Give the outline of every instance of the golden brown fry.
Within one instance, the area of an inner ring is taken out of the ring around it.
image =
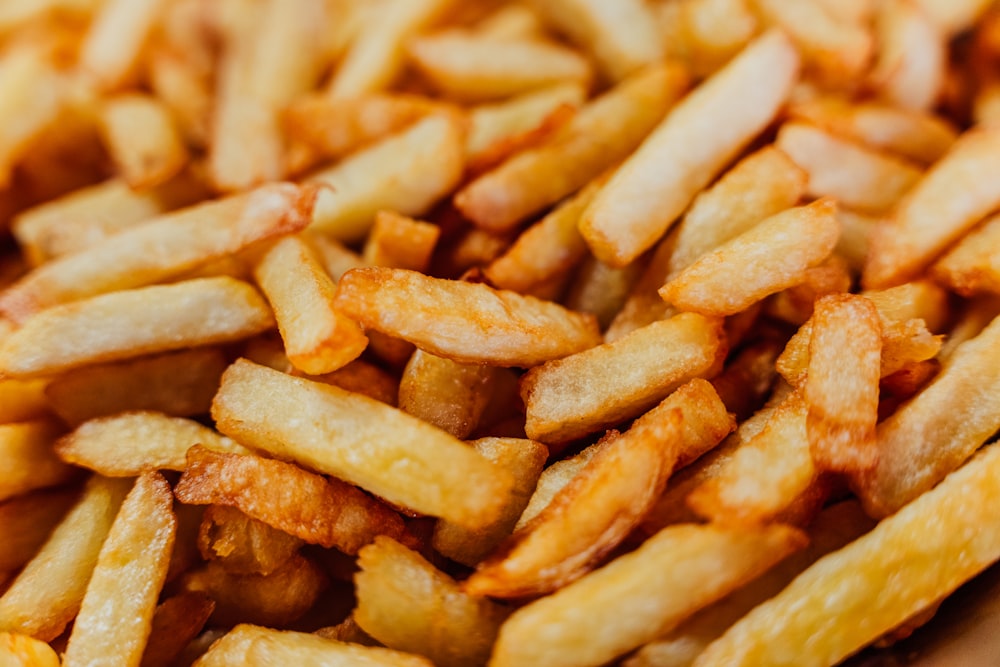
[[[441,228],[435,224],[419,221],[391,211],[378,211],[364,248],[363,255],[364,264],[407,269],[423,272],[427,272],[435,246],[441,234]]]
[[[140,667],[170,667],[188,643],[198,635],[214,609],[215,603],[206,595],[199,593],[180,593],[165,600],[156,607],[152,620],[149,637],[142,656]]]
[[[254,574],[269,575],[291,558],[304,543],[299,538],[251,517],[236,508],[224,505],[209,505],[204,512],[198,534],[198,549],[203,559],[218,561],[232,574]]]
[[[1000,254],[997,250],[1000,245],[1000,216],[992,215],[960,240],[929,268],[935,279],[961,295],[969,297],[982,292],[1000,293]]]
[[[777,376],[775,362],[781,351],[780,341],[764,340],[745,347],[728,360],[725,369],[710,382],[728,410],[736,415],[737,421],[741,422],[751,416],[761,405],[770,392]]]
[[[746,46],[758,30],[760,22],[752,11],[748,0],[683,0],[679,2],[662,3],[657,6],[660,30],[664,33],[668,56],[681,58],[701,78],[715,72]]]
[[[334,385],[346,390],[364,395],[394,407],[398,406],[398,394],[400,382],[394,375],[371,363],[358,359],[332,373],[312,378],[318,381]]]
[[[633,288],[641,276],[644,268],[639,261],[623,267],[612,267],[601,262],[592,256],[587,256],[577,270],[568,292],[563,299],[567,307],[578,312],[589,313],[595,316],[602,330],[607,329],[628,299]]]
[[[9,424],[0,424],[0,501],[32,490],[59,485],[74,478],[75,470],[61,462],[53,448],[56,439],[64,430],[58,423],[46,419]]]
[[[127,83],[134,74],[143,47],[153,29],[154,23],[166,3],[162,0],[111,0],[104,4],[90,26],[81,49],[79,67],[89,81],[100,90],[116,89]]]
[[[74,490],[56,490],[30,493],[0,503],[0,543],[4,544],[4,549],[0,551],[0,572],[16,571],[30,561],[48,538],[54,528],[79,497],[79,493]]]
[[[50,412],[50,406],[46,396],[48,381],[44,379],[25,380],[11,379],[0,379],[0,424],[38,419],[43,417]]]
[[[947,38],[934,23],[932,17],[920,7],[922,0],[889,0],[880,4],[875,19],[875,35],[879,43],[878,58],[868,76],[870,85],[878,96],[895,106],[916,110],[929,110],[934,108],[944,89],[948,58]]]
[[[143,189],[165,183],[181,171],[188,159],[188,154],[168,109],[155,98],[144,94],[129,93],[110,98],[104,102],[100,110],[100,122],[102,134],[118,170],[129,186],[135,189]]]
[[[13,667],[59,667],[60,661],[58,654],[46,643],[20,633],[0,632],[0,663]]]

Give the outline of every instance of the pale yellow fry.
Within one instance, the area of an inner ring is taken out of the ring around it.
[[[864,287],[869,289],[891,287],[915,278],[937,255],[1000,204],[1000,186],[988,176],[1000,168],[1000,126],[982,126],[965,132],[942,159],[931,168],[895,210],[891,218],[883,222],[874,232],[862,279]]]
[[[0,663],[8,667],[60,667],[59,655],[46,643],[33,638],[27,635],[17,633],[1,632],[0,637]]]
[[[106,0],[88,29],[80,53],[79,68],[99,90],[109,90],[118,88],[125,84],[135,72],[143,48],[163,8],[167,3],[163,0]]]
[[[169,484],[159,473],[151,472],[141,475],[124,501],[103,545],[72,630],[63,661],[64,666],[103,664],[138,667],[151,629],[153,613],[166,575],[174,540],[177,522],[172,509],[173,499]]]
[[[69,463],[91,469],[109,477],[137,476],[147,470],[184,470],[187,450],[197,444],[216,451],[236,453],[248,453],[246,449],[208,427],[192,420],[168,416],[158,412],[134,411],[95,419],[84,423],[57,443],[56,450],[61,459]]]
[[[333,307],[335,284],[305,241],[297,236],[288,236],[275,242],[256,262],[253,271],[257,283],[270,303],[290,362],[297,368],[308,374],[319,375],[337,370],[359,356],[368,344],[368,340],[358,324]]]
[[[816,562],[775,597],[754,609],[708,648],[695,662],[696,667],[765,665],[804,667],[834,665],[950,592],[1000,557],[997,509],[1000,505],[1000,450],[994,446],[892,516],[883,520],[871,532]]]
[[[959,346],[953,353],[939,375],[920,393],[879,425],[877,432],[879,459],[876,467],[855,477],[853,485],[869,512],[876,516],[884,516],[895,511],[930,488],[967,459],[1000,428],[1000,362],[1000,317],[992,321],[979,335]]]
[[[633,288],[641,277],[644,267],[638,262],[622,267],[611,267],[591,256],[587,256],[576,272],[568,292],[564,298],[564,302],[571,310],[593,314],[597,319],[602,330],[606,330],[627,302]]]
[[[128,358],[156,352],[243,339],[272,328],[274,321],[269,308],[260,295],[248,284],[226,277],[191,280],[173,284],[120,291],[50,308],[35,315],[0,343],[0,375],[25,376],[55,373],[89,364]]]
[[[0,294],[0,312],[19,322],[45,308],[109,292],[148,285],[182,273],[204,263],[236,252],[257,241],[297,231],[309,224],[309,218],[317,193],[316,188],[285,183],[268,185],[247,193],[198,205],[154,218],[70,255],[63,256],[38,267]]]
[[[620,339],[532,369],[522,380],[521,391],[527,410],[526,431],[530,437],[545,442],[561,443],[597,431],[638,415],[657,403],[688,380],[708,374],[724,356],[726,345],[720,321],[688,312],[648,325]]]
[[[355,576],[357,606],[353,613],[357,624],[367,633],[388,647],[426,656],[439,667],[456,667],[485,664],[498,629],[508,612],[505,608],[487,599],[465,593],[456,581],[436,568],[419,555],[388,537],[380,537],[360,551],[358,561],[360,570]]]
[[[330,667],[433,667],[431,662],[422,657],[378,647],[370,647],[323,638],[312,634],[279,630],[244,624],[237,626],[211,645],[208,651],[195,662],[193,667],[226,667],[237,664],[253,667],[280,664],[320,664]]]
[[[822,199],[806,206],[796,207],[774,215],[720,246],[685,269],[661,288],[659,294],[664,300],[678,308],[713,315],[732,315],[743,310],[764,297],[801,282],[807,269],[820,263],[830,254],[838,239],[839,229],[835,203],[829,199]]]
[[[333,190],[321,192],[314,212],[312,228],[346,242],[356,242],[366,237],[378,210],[388,209],[406,215],[420,215],[458,184],[464,169],[464,129],[454,114],[436,114],[415,123],[408,128],[356,153],[334,166],[310,175],[308,181],[330,185]]]
[[[592,316],[572,312],[557,304],[508,291],[494,289],[484,284],[440,279],[405,270],[372,267],[355,269],[345,274],[338,284],[335,306],[367,327],[406,340],[431,353],[465,363],[483,363],[502,366],[530,366],[591,348],[599,342],[599,332]]]
[[[513,482],[509,474],[445,432],[372,399],[334,387],[288,376],[241,359],[227,370],[212,409],[219,430],[242,443],[353,483],[396,504],[472,527],[485,524],[495,519]],[[295,420],[285,419],[290,414],[299,415]]]
[[[0,424],[0,501],[36,489],[58,485],[73,478],[75,471],[60,461],[53,448],[56,439],[64,431],[58,423],[46,419],[9,424]]]
[[[130,487],[130,481],[94,477],[87,485],[81,498],[57,526],[36,556],[27,564],[0,599],[0,630],[20,632],[48,641],[58,636],[78,612],[104,540]]]
[[[494,667],[541,664],[551,667],[597,667],[671,630],[684,619],[760,574],[791,553],[805,546],[807,539],[800,531],[778,523],[754,529],[728,529],[713,525],[679,525],[662,530],[637,549],[555,593],[522,607],[502,626],[490,663]]]
[[[476,23],[474,27],[477,34],[490,39],[518,39],[544,36],[544,27],[539,16],[532,8],[518,4],[502,5],[488,16]]]
[[[673,109],[641,146],[621,167],[591,205],[581,221],[581,231],[596,257],[615,267],[630,262],[656,242],[703,188],[773,119],[798,76],[799,57],[795,48],[782,33],[774,31],[756,40],[721,70],[697,88]],[[685,155],[685,160],[677,160],[676,155]]]
[[[177,174],[184,166],[188,159],[187,150],[168,109],[157,99],[147,95],[132,93],[108,98],[100,107],[100,121],[102,133],[113,159],[124,180],[133,188],[142,189],[162,184]]]
[[[931,272],[935,279],[963,296],[969,297],[980,292],[1000,293],[1000,216],[994,215],[985,220],[982,224],[961,239],[944,255],[931,266]]]
[[[582,107],[569,122],[541,145],[518,153],[493,170],[482,175],[457,193],[454,202],[463,214],[480,227],[489,231],[500,232],[512,229],[522,220],[571,194],[633,151],[660,120],[665,112],[686,90],[689,80],[686,70],[675,62],[640,71]]]
[[[791,122],[783,124],[775,144],[808,173],[807,193],[815,197],[831,196],[844,206],[866,212],[880,213],[892,207],[922,176],[921,169],[905,160],[876,152],[804,123]]]

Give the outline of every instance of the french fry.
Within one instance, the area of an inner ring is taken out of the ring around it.
[[[935,279],[959,294],[969,297],[981,292],[1000,293],[1000,258],[995,250],[1000,239],[1000,217],[994,215],[988,218],[975,229],[966,235],[932,265],[930,270]]]
[[[690,203],[694,196],[718,174],[725,165],[771,121],[788,94],[798,75],[799,58],[796,49],[781,32],[771,32],[755,41],[721,70],[680,102],[615,174],[588,209],[580,223],[581,232],[596,257],[613,266],[626,265],[655,243]],[[683,162],[672,159],[679,152],[689,156]]]
[[[965,342],[973,338],[984,330],[996,316],[1000,314],[1000,300],[990,295],[972,299],[952,326],[941,347],[937,357],[943,364],[948,363],[956,350]]]
[[[43,417],[50,412],[50,406],[45,394],[48,381],[44,379],[26,380],[7,379],[0,381],[0,424],[33,420]]]
[[[88,483],[81,497],[59,523],[35,557],[27,564],[0,599],[0,630],[27,634],[48,642],[60,635],[66,626],[77,614],[100,551],[121,504],[129,489],[129,481],[94,477]]]
[[[334,387],[291,377],[241,359],[228,369],[212,408],[218,429],[240,442],[356,484],[392,502],[429,515],[438,516],[472,528],[493,521],[513,483],[508,474],[448,434],[375,400]],[[284,414],[287,409],[303,417],[302,421],[291,422],[272,416]]]
[[[935,25],[948,36],[954,35],[971,26],[988,7],[988,3],[983,0],[960,0],[956,2],[945,0],[917,0],[917,3],[923,11],[927,13]]]
[[[44,419],[33,421],[0,425],[0,502],[25,492],[58,485],[74,478],[75,471],[60,461],[53,448],[54,440],[63,432],[61,426],[53,421]]]
[[[483,37],[496,40],[533,38],[543,36],[544,28],[538,15],[532,8],[524,5],[514,4],[502,6],[488,16],[477,22],[474,27],[476,33]]]
[[[529,366],[588,349],[599,343],[599,332],[592,316],[572,312],[554,303],[478,284],[432,278],[412,271],[373,267],[355,269],[344,275],[339,282],[334,305],[366,327],[406,340],[431,353],[464,363],[483,363],[502,366]],[[406,313],[422,313],[417,317],[408,317]]]
[[[185,647],[202,629],[214,609],[214,603],[207,595],[196,593],[181,593],[168,598],[158,605],[153,615],[149,636],[142,656],[141,667],[170,667]]]
[[[376,214],[374,224],[370,232],[363,251],[363,259],[366,265],[383,266],[427,272],[435,246],[441,234],[441,228],[431,223],[418,221],[391,211],[380,211]]]
[[[237,508],[251,517],[311,543],[353,554],[380,534],[402,539],[405,531],[401,518],[386,506],[346,483],[311,473],[291,464],[250,455],[241,455],[217,452],[198,446],[188,450],[188,463],[174,493],[180,501],[189,504],[220,504]]]
[[[190,51],[180,47],[164,46],[155,41],[147,55],[146,72],[150,87],[154,93],[170,111],[178,129],[189,145],[201,148],[207,146],[211,132],[211,121],[213,96],[211,74],[197,63],[197,58],[192,56]]]
[[[113,655],[117,663],[123,665],[138,665],[150,633],[156,603],[166,576],[176,528],[169,485],[159,473],[151,472],[140,476],[125,499],[102,547],[70,636],[63,662],[66,666],[89,665]]]
[[[643,267],[637,262],[624,267],[611,267],[588,255],[578,269],[568,292],[563,299],[566,306],[574,311],[591,314],[595,316],[601,329],[606,330],[627,301],[634,286],[642,275]]]
[[[681,525],[665,529],[638,548],[557,592],[518,609],[501,628],[490,662],[496,667],[544,663],[553,666],[599,666],[667,632],[695,612],[760,575],[784,557],[805,546],[807,539],[799,530],[774,523],[755,530],[728,529],[712,525]],[[643,614],[629,613],[642,608]]]
[[[732,315],[743,310],[764,297],[802,281],[804,271],[824,260],[835,246],[839,232],[835,203],[829,199],[823,199],[806,206],[798,207],[774,215],[705,255],[666,283],[659,291],[661,298],[678,308],[713,315]]]
[[[744,48],[758,30],[759,22],[746,0],[684,0],[680,2],[657,5],[659,25],[664,35],[668,56],[681,58],[700,77],[709,75],[717,70]]]
[[[364,395],[394,407],[398,406],[399,379],[374,364],[358,359],[332,373],[312,378],[318,381],[334,385],[346,390]]]
[[[485,663],[497,631],[507,614],[507,610],[490,600],[466,594],[451,577],[435,568],[418,554],[387,537],[380,537],[359,553],[359,571],[355,576],[357,603],[353,618],[365,632],[389,647],[426,656],[436,665],[444,667]]]
[[[232,574],[252,574],[269,575],[290,559],[302,545],[302,540],[245,514],[236,508],[224,505],[210,505],[205,509],[198,535],[198,549],[203,559],[218,561]]]
[[[103,104],[100,110],[100,123],[103,137],[124,180],[134,189],[142,189],[162,184],[177,175],[188,160],[188,154],[168,109],[154,97],[135,94],[123,94],[110,99]]]
[[[638,415],[657,403],[689,379],[706,375],[721,361],[726,347],[720,321],[693,314],[681,314],[672,318],[648,325],[613,343],[608,343],[532,369],[522,378],[521,391],[527,410],[526,431],[529,437],[545,442],[561,443],[597,431]]]
[[[11,667],[59,667],[60,663],[59,657],[55,651],[46,643],[33,638],[27,635],[17,633],[1,632],[0,637],[0,662]]]
[[[775,362],[781,351],[780,342],[764,340],[745,347],[729,359],[724,370],[710,382],[728,411],[736,414],[738,422],[750,417],[761,405],[771,390],[777,375]]]
[[[274,324],[270,310],[258,293],[247,284],[228,277],[191,280],[173,284],[120,291],[50,308],[35,315],[0,343],[0,374],[21,377],[58,372],[89,364],[123,359],[151,353],[243,339],[271,328]],[[216,315],[208,320],[203,317],[210,311]]]
[[[638,72],[580,109],[566,125],[540,145],[521,152],[466,186],[455,195],[455,203],[459,210],[479,227],[497,233],[512,229],[524,219],[569,195],[627,156],[653,128],[670,106],[684,93],[688,83],[687,72],[674,62]]]
[[[96,471],[107,477],[128,477],[137,476],[148,470],[184,470],[187,450],[198,444],[214,451],[237,453],[247,453],[246,449],[198,422],[150,411],[120,412],[119,414],[86,421],[56,443],[56,452],[63,461]],[[122,442],[130,443],[129,447],[121,447]]]
[[[142,0],[138,3],[127,0],[112,0],[103,5],[90,26],[81,49],[79,68],[90,83],[100,90],[112,90],[121,87],[134,75],[141,51],[153,28],[154,23],[165,4],[162,0]]]
[[[16,571],[30,561],[48,538],[54,528],[78,498],[79,494],[76,490],[55,490],[29,493],[0,503],[0,541],[6,546],[0,554],[0,571]]]

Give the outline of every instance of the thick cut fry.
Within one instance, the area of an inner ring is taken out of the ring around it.
[[[743,310],[764,297],[801,282],[807,269],[817,265],[828,256],[836,244],[839,232],[835,203],[827,198],[806,206],[798,207],[774,215],[724,244],[686,268],[662,287],[659,292],[663,299],[680,309],[701,312],[707,315],[732,315]]]
[[[865,288],[874,289],[894,286],[914,278],[944,249],[1000,204],[1000,188],[987,176],[1000,168],[1000,126],[985,126],[966,131],[943,158],[933,166],[895,210],[893,216],[875,229],[862,279]],[[965,196],[954,196],[960,192]]]
[[[17,321],[23,321],[33,314],[52,306],[113,291],[144,286],[178,275],[207,262],[236,252],[257,241],[295,232],[308,225],[317,194],[315,187],[286,184],[271,184],[245,194],[200,205],[153,219],[78,252],[49,262],[37,268],[0,295],[0,312]]]
[[[544,597],[516,611],[502,627],[490,663],[495,667],[512,667],[516,665],[545,664],[554,667],[597,667],[663,634],[697,611],[756,577],[789,554],[805,546],[807,539],[799,530],[774,523],[754,530],[728,529],[716,526],[681,525],[664,529],[637,549],[548,597]]]
[[[47,641],[59,636],[67,624],[76,616],[105,538],[129,489],[129,481],[94,477],[88,483],[81,497],[58,525],[35,557],[30,561],[0,598],[0,630],[20,632]]]
[[[46,643],[33,638],[27,635],[17,633],[1,632],[0,637],[0,664],[10,667],[59,667],[60,663],[59,657],[55,651]]]
[[[480,284],[432,278],[412,271],[372,267],[352,270],[343,276],[338,284],[335,306],[364,326],[412,342],[420,349],[464,363],[482,363],[501,366],[530,366],[591,348],[599,342],[600,334],[593,316],[572,312],[554,303]]]
[[[361,570],[354,576],[358,603],[354,613],[355,621],[367,633],[389,647],[425,656],[441,667],[456,667],[485,664],[498,629],[507,614],[507,610],[485,598],[476,597],[462,591],[458,583],[434,567],[419,555],[387,537],[381,537],[360,552],[358,563]]]
[[[135,410],[154,411],[177,417],[189,417],[209,413],[212,400],[228,361],[218,347],[188,350],[108,364],[100,364],[66,372],[53,379],[45,388],[45,395],[55,414],[68,424],[74,427],[90,419]]]
[[[47,419],[0,425],[0,501],[32,490],[59,485],[73,478],[75,471],[60,461],[53,448],[55,440],[63,431],[59,424]]]
[[[165,183],[179,172],[188,160],[188,154],[168,109],[155,98],[146,95],[131,93],[114,97],[106,101],[101,108],[100,117],[102,134],[118,170],[131,188],[142,189]]]
[[[878,153],[804,123],[791,122],[783,125],[779,133],[776,145],[785,152],[808,173],[807,194],[816,197],[831,196],[844,206],[866,212],[879,213],[887,210],[919,180],[922,170],[902,159]]]
[[[351,392],[359,393],[394,407],[398,407],[399,380],[392,374],[373,364],[359,359],[332,373],[314,378],[315,380],[334,385]]]
[[[233,574],[252,574],[269,575],[285,563],[299,550],[303,543],[299,538],[250,517],[238,509],[224,505],[210,505],[205,510],[198,533],[198,549],[203,559],[219,561],[227,571]]]
[[[686,381],[709,374],[724,357],[726,344],[720,321],[693,314],[681,314],[672,318],[648,325],[613,343],[608,343],[533,369],[522,379],[521,391],[527,410],[526,431],[531,438],[546,442],[560,443],[603,429],[640,414],[660,401]]]
[[[333,372],[358,357],[369,343],[358,324],[332,306],[336,286],[307,243],[298,236],[289,236],[277,241],[260,256],[253,269],[255,280],[270,303],[290,362],[305,373],[316,375]]]
[[[238,508],[247,515],[311,543],[335,548],[352,555],[380,534],[402,539],[405,534],[402,519],[385,505],[346,483],[305,471],[292,464],[251,455],[228,454],[195,447],[188,451],[187,466],[174,491],[180,501],[189,504],[220,504]]]
[[[57,490],[31,493],[0,503],[0,543],[4,544],[4,549],[0,551],[0,572],[16,571],[31,560],[48,538],[54,528],[78,498],[79,494],[75,491],[63,491]]]
[[[799,58],[796,49],[781,32],[771,32],[755,41],[725,67],[696,89],[671,111],[639,149],[626,160],[588,209],[581,221],[581,231],[595,255],[607,264],[619,266],[629,263],[656,242],[703,188],[771,121],[788,94],[798,75]],[[685,160],[677,160],[676,155],[685,155]]]
[[[806,427],[811,455],[819,468],[837,471],[865,470],[874,466],[878,457],[875,429],[878,412],[880,365],[882,341],[880,316],[873,303],[863,297],[851,295],[831,295],[816,301],[809,351],[809,362],[804,393],[808,408]]]
[[[334,166],[310,175],[309,181],[330,185],[333,190],[321,192],[314,212],[312,228],[346,242],[357,242],[367,234],[378,210],[389,209],[405,215],[421,215],[460,182],[464,166],[464,130],[454,113],[432,115],[356,153]]]
[[[25,376],[54,373],[93,363],[117,360],[187,347],[239,340],[272,328],[274,323],[270,310],[260,295],[248,284],[226,277],[191,280],[173,284],[120,291],[50,308],[35,315],[0,343],[0,375]]]
[[[377,401],[333,387],[288,376],[241,359],[228,369],[212,408],[219,430],[253,447],[356,484],[396,504],[471,527],[493,522],[512,486],[511,476],[448,434]],[[289,421],[281,415],[295,414],[301,418]]]
[[[165,4],[164,0],[111,0],[105,3],[91,25],[81,48],[80,59],[80,68],[97,88],[103,90],[115,89],[126,83],[134,73],[143,47],[152,30],[155,22]]]
[[[480,227],[488,231],[501,232],[512,229],[524,219],[571,194],[632,152],[660,120],[665,112],[686,90],[689,80],[685,70],[674,62],[639,72],[581,108],[568,123],[542,144],[515,155],[495,169],[479,177],[456,194],[454,202],[462,213]]]
[[[157,600],[166,576],[176,529],[176,520],[172,508],[173,500],[168,482],[158,473],[151,472],[141,475],[125,499],[102,547],[70,636],[63,662],[68,667],[91,665],[99,662],[125,666],[139,666],[149,635]]]
[[[997,509],[1000,505],[1000,449],[992,447],[946,480],[876,526],[871,532],[814,564],[775,597],[754,609],[705,650],[694,663],[698,667],[713,665],[784,665],[802,667],[833,665],[950,592],[1000,557]],[[935,530],[936,526],[949,526],[949,530]]]
[[[663,403],[638,419],[630,429],[609,441],[529,525],[516,533],[485,561],[465,583],[464,589],[474,594],[496,597],[519,597],[552,592],[583,576],[623,540],[660,495],[672,471],[682,442],[683,414],[668,403],[663,411]]]
[[[946,83],[948,52],[946,37],[920,6],[922,0],[890,0],[880,4],[875,23],[875,34],[879,43],[878,58],[869,74],[869,83],[879,97],[896,106],[916,110],[932,110],[938,101]]]
[[[981,292],[1000,293],[1000,216],[993,215],[956,243],[948,252],[932,265],[931,271],[935,279],[963,296],[969,297]]]
[[[423,272],[427,272],[435,246],[441,234],[441,228],[435,224],[419,221],[391,211],[380,211],[376,214],[374,224],[367,239],[363,252],[363,261],[369,265],[408,269]]]
[[[185,470],[186,452],[195,445],[201,445],[214,451],[237,453],[247,453],[246,449],[198,422],[149,411],[122,412],[88,421],[58,441],[56,451],[60,458],[69,463],[91,469],[109,477],[122,477],[137,476],[148,470]]]
[[[190,641],[198,635],[214,609],[214,602],[206,595],[198,593],[180,593],[167,599],[157,606],[153,616],[149,637],[142,656],[141,667],[170,667]]]
[[[284,631],[243,624],[233,629],[213,644],[209,650],[194,663],[194,667],[225,667],[236,664],[258,667],[276,664],[321,664],[331,667],[432,667],[432,663],[422,657],[378,647],[371,647],[328,639],[305,633]]]
[[[997,357],[1000,352],[1000,318],[994,320],[978,336],[964,343],[956,350],[935,380],[903,407],[879,425],[877,432],[879,459],[876,467],[855,476],[854,485],[867,510],[875,516],[884,516],[895,511],[933,486],[967,459],[1000,428],[998,401],[1000,397],[1000,364]]]

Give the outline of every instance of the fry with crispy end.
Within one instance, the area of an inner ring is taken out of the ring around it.
[[[0,543],[4,544],[4,549],[0,553],[0,572],[16,571],[31,560],[48,538],[54,528],[80,496],[76,490],[35,491],[0,503]]]
[[[506,609],[489,600],[468,594],[451,577],[435,568],[418,554],[387,537],[379,537],[373,544],[366,547],[359,553],[358,563],[360,570],[355,576],[357,603],[353,618],[364,631],[388,647],[426,656],[436,665],[447,667],[485,664],[498,629],[508,613]]]
[[[34,558],[27,564],[0,599],[0,630],[20,632],[48,642],[60,635],[66,626],[77,614],[106,536],[129,489],[128,481],[94,477],[88,483],[81,497],[60,522]]]
[[[118,170],[131,188],[140,189],[160,185],[175,176],[185,165],[188,159],[187,150],[168,109],[156,98],[142,94],[130,93],[108,98],[100,108],[100,126],[102,134]]]
[[[236,508],[224,505],[209,505],[204,511],[198,533],[198,550],[205,561],[212,560],[220,562],[227,572],[234,574],[252,574],[269,575],[285,563],[299,550],[303,543],[301,539],[251,517]]]
[[[967,131],[955,143],[949,152],[931,168],[895,210],[893,216],[875,229],[871,242],[871,247],[862,277],[865,289],[888,288],[914,278],[942,251],[1000,204],[1000,189],[985,176],[1000,168],[1000,126],[983,126]],[[968,193],[962,197],[952,196],[957,192]]]
[[[795,48],[783,34],[775,31],[757,39],[738,56],[680,102],[620,168],[590,206],[581,221],[580,229],[595,256],[614,267],[628,264],[656,242],[703,188],[773,119],[798,76],[799,57]],[[682,161],[674,159],[681,154],[687,157]]]
[[[932,17],[920,6],[924,0],[891,0],[879,4],[875,19],[875,36],[879,43],[878,58],[868,75],[870,85],[879,97],[898,107],[917,110],[932,110],[939,100],[946,83],[948,60],[948,47],[945,35],[934,25]]]
[[[1000,376],[1000,365],[997,358],[1000,353],[1000,318],[996,318],[977,336],[959,346],[931,384],[879,425],[877,432],[879,459],[875,468],[853,475],[852,485],[872,516],[886,516],[928,490],[967,459],[1000,428],[998,404]]]
[[[176,529],[176,520],[172,508],[173,500],[168,482],[158,473],[150,472],[140,476],[125,499],[102,547],[70,636],[63,662],[68,667],[93,664],[113,656],[119,665],[139,665],[149,635],[157,600],[166,576]]]
[[[153,219],[80,251],[49,262],[35,269],[0,295],[0,312],[19,322],[48,307],[113,291],[141,287],[181,274],[200,265],[236,252],[255,242],[300,230],[307,225],[317,194],[316,187],[288,184],[270,184],[248,193],[199,205]]]
[[[773,598],[754,609],[705,650],[695,663],[697,667],[716,665],[793,665],[803,667],[834,664],[893,628],[993,563],[1000,554],[1000,534],[996,529],[1000,496],[1000,449],[993,446],[978,457],[851,544],[819,560]],[[949,530],[935,530],[935,526],[949,526]],[[864,617],[865,623],[853,622]]]
[[[880,367],[882,340],[880,315],[872,302],[860,296],[843,294],[826,296],[816,301],[809,350],[809,362],[804,390],[808,411],[806,424],[810,453],[819,468],[841,472],[864,470],[875,466],[879,453],[874,433],[878,412]]]
[[[764,297],[801,282],[807,269],[821,263],[833,250],[840,232],[834,200],[822,199],[808,205],[794,208],[774,215],[720,246],[682,271],[660,289],[659,294],[664,300],[680,309],[722,316],[738,313]]]
[[[190,641],[198,635],[214,609],[215,603],[206,595],[201,593],[185,592],[168,598],[158,605],[153,615],[149,636],[140,663],[141,667],[170,667]]]
[[[254,278],[271,305],[290,363],[307,374],[318,375],[335,371],[360,356],[369,342],[357,323],[333,307],[335,285],[307,243],[298,236],[288,236],[273,243],[256,261],[253,270]]]
[[[540,145],[521,152],[466,186],[455,195],[455,204],[463,214],[483,229],[497,233],[513,229],[521,221],[572,193],[627,156],[653,128],[667,110],[685,91],[689,82],[687,72],[677,63],[669,63],[638,72],[599,97],[584,105],[566,125]]]
[[[331,667],[432,667],[432,663],[423,657],[379,647],[371,647],[328,639],[306,633],[276,630],[242,623],[213,643],[209,650],[194,663],[194,667],[225,667],[236,664],[252,665],[279,664],[322,664]]]
[[[227,277],[197,279],[175,283],[114,292],[71,303],[52,307],[33,316],[0,343],[0,375],[19,377],[56,373],[90,364],[130,358],[151,353],[243,339],[271,328],[274,324],[270,309],[256,290],[249,284]],[[214,317],[204,318],[210,311]]]
[[[137,476],[147,470],[185,470],[186,452],[194,445],[201,445],[214,451],[237,453],[247,453],[246,449],[215,431],[195,421],[150,411],[133,411],[120,413],[87,421],[56,442],[56,452],[63,461],[90,469],[109,477],[126,477]]]
[[[692,614],[754,578],[808,542],[804,534],[786,525],[772,524],[751,530],[710,525],[679,525],[662,530],[637,549],[555,593],[518,609],[501,628],[490,662],[495,667],[511,667],[515,665],[544,664],[554,667],[597,667],[665,633]]]
[[[237,508],[248,515],[310,543],[335,548],[352,555],[382,533],[400,539],[406,534],[402,519],[387,507],[349,484],[308,472],[292,464],[251,455],[229,454],[195,446],[188,451],[186,468],[174,491],[179,501],[190,504],[221,504]]]
[[[414,343],[419,348],[462,363],[482,363],[501,366],[530,366],[591,348],[599,342],[600,334],[593,316],[572,312],[557,304],[508,291],[494,289],[484,284],[434,278],[408,270],[367,267],[351,270],[338,283],[335,306],[364,326]]]
[[[0,663],[14,667],[60,667],[59,655],[46,643],[20,633],[0,632]]]
[[[521,391],[527,410],[526,431],[529,437],[545,442],[561,443],[609,427],[641,413],[664,398],[684,382],[710,373],[724,357],[726,345],[720,321],[691,313],[686,313],[648,325],[620,339],[532,369],[522,378]]]
[[[227,370],[211,411],[219,430],[250,446],[353,483],[393,503],[471,527],[493,522],[514,482],[507,473],[447,433],[370,398],[327,385],[292,377],[240,359]],[[301,419],[287,420],[280,415],[297,414]]]
[[[165,2],[161,0],[112,0],[103,5],[91,24],[81,47],[79,67],[98,90],[112,90],[120,87],[128,81],[135,71],[143,47]]]
[[[60,460],[53,448],[56,439],[64,430],[57,422],[50,420],[40,420],[0,425],[0,501],[32,490],[59,485],[73,478],[75,471]]]
[[[988,218],[975,229],[966,235],[931,266],[931,274],[937,280],[962,296],[970,297],[981,292],[1000,292],[1000,245],[1000,216],[995,215]]]
[[[630,429],[607,442],[534,520],[503,543],[464,584],[464,590],[474,594],[495,597],[518,597],[549,593],[579,579],[624,539],[659,496],[673,469],[682,440],[683,414],[677,408],[661,409],[662,404],[636,420]]]

